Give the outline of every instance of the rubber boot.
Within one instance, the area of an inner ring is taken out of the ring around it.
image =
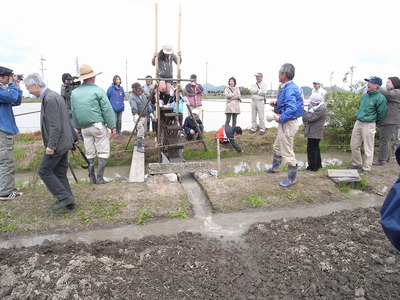
[[[121,131],[122,123],[121,121],[117,121],[116,124],[116,128],[117,134],[116,132],[117,136],[122,136],[122,135]]]
[[[272,167],[266,170],[267,173],[280,173],[279,165],[280,166],[282,162],[282,156],[279,156],[275,154],[273,156],[273,160]]]
[[[104,180],[103,176],[106,165],[106,159],[104,158],[98,158],[98,169],[96,183],[99,184],[103,184],[108,183],[108,182]]]
[[[295,180],[297,176],[297,165],[295,166],[290,166],[289,164],[288,169],[288,180],[281,181],[280,184],[280,185],[284,187],[288,187],[294,184],[295,184]]]
[[[141,142],[141,138],[138,138],[136,142],[137,146],[137,151],[141,153],[145,153],[145,150]]]
[[[89,183],[92,184],[96,184],[96,180],[94,168],[95,168],[94,163],[94,158],[90,159],[88,159],[89,163],[90,163],[88,168],[89,176]]]

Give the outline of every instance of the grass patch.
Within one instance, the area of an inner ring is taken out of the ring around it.
[[[184,210],[180,207],[179,207],[177,211],[175,211],[169,212],[169,217],[172,218],[188,219],[189,218],[186,211]]]
[[[152,217],[152,214],[148,211],[144,209],[141,209],[139,214],[138,219],[136,223],[138,225],[143,225],[147,223]]]

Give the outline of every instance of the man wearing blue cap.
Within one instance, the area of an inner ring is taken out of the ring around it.
[[[369,79],[364,80],[368,82],[367,87],[367,93],[362,96],[359,103],[360,106],[358,111],[355,116],[356,120],[352,133],[351,140],[352,164],[346,168],[351,169],[358,169],[363,170],[363,175],[366,175],[370,173],[373,161],[374,149],[374,141],[376,130],[376,126],[380,126],[387,116],[387,106],[385,97],[380,93],[379,89],[382,84],[382,79],[375,76]],[[364,160],[364,164],[362,164],[362,160],[360,148],[362,143],[364,144],[364,149],[365,155]]]
[[[22,195],[22,193],[16,191],[15,186],[15,169],[16,167],[14,151],[14,135],[19,133],[15,120],[12,107],[21,105],[22,97],[22,91],[19,87],[20,83],[17,75],[13,74],[13,70],[4,67],[0,67],[0,200],[9,200]]]

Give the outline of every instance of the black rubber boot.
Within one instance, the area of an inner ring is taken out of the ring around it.
[[[88,159],[89,163],[90,163],[88,168],[89,176],[89,183],[92,184],[96,184],[96,180],[94,168],[95,168],[94,163],[94,158],[90,159]]]
[[[103,176],[106,165],[106,159],[104,158],[98,158],[98,169],[96,183],[99,184],[104,184],[109,182],[105,180],[104,180]]]
[[[122,136],[121,130],[122,126],[122,122],[121,121],[117,121],[116,124],[117,137],[118,136]]]

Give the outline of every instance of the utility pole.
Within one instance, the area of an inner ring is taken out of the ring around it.
[[[129,91],[128,88],[128,62],[126,58],[126,88],[125,92],[127,93]]]
[[[78,57],[75,58],[76,70],[76,76],[78,76],[79,78],[80,74],[80,70],[78,61]]]
[[[351,81],[350,86],[352,86],[353,79],[353,75],[355,66],[352,65],[350,68]]]
[[[45,70],[43,65],[43,61],[46,61],[45,57],[44,59],[42,54],[41,53],[41,59],[40,57],[41,65],[41,69],[40,69],[42,73],[42,78],[44,81],[44,70]]]

